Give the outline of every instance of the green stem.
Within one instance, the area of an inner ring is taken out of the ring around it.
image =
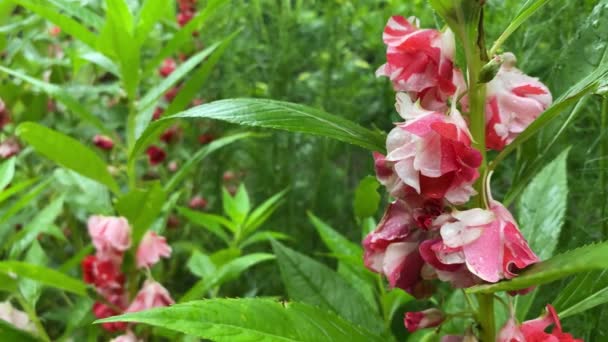
[[[477,319],[480,325],[480,341],[485,342],[494,342],[496,333],[495,330],[494,307],[494,298],[493,294],[478,294],[477,298],[479,305],[478,315]]]
[[[608,137],[604,134],[600,143],[600,186],[602,193],[602,198],[606,198],[607,194],[607,190],[606,188],[607,184],[608,164]],[[604,97],[602,102],[601,117],[601,129],[605,131],[608,127],[608,97]],[[602,230],[604,239],[608,238],[608,221],[604,220],[602,224]],[[601,208],[601,217],[606,217],[606,204],[604,203]]]
[[[134,148],[136,140],[136,136],[135,132],[136,128],[136,121],[137,113],[135,105],[133,101],[129,98],[129,111],[127,119],[127,156],[128,160],[127,165],[127,173],[129,188],[130,191],[136,188],[136,179],[135,160],[130,158]]]
[[[29,318],[33,323],[37,331],[40,338],[45,341],[50,342],[51,340],[46,331],[44,327],[41,323],[36,313],[34,308],[20,295],[16,297],[18,301],[24,310],[27,314]]]

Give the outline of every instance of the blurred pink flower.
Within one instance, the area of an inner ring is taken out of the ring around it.
[[[110,150],[113,148],[114,144],[113,140],[109,137],[105,135],[102,135],[98,134],[93,137],[93,143],[99,148],[105,150]]]
[[[383,40],[387,47],[387,63],[383,65],[376,71],[376,75],[389,77],[396,91],[405,92],[414,100],[420,99],[423,107],[432,110],[446,109],[446,99],[456,92],[455,78],[461,77],[460,72],[454,70],[453,63],[455,48],[455,40],[452,32],[448,29],[444,32],[431,29],[419,29],[418,19],[414,17],[407,19],[401,16],[394,16],[389,19],[383,33]]]
[[[21,147],[19,143],[15,137],[10,137],[1,142],[0,145],[0,158],[5,159],[7,159],[16,155],[21,151]]]
[[[516,58],[510,53],[503,55],[505,60],[493,80],[487,84],[486,121],[486,142],[489,149],[500,150],[509,144],[539,116],[552,102],[552,96],[548,88],[536,78],[528,76],[514,66]]]
[[[159,74],[163,77],[168,77],[175,69],[177,65],[176,64],[175,60],[172,58],[167,58],[165,59],[164,59],[159,70]]]
[[[26,313],[13,307],[9,300],[4,302],[0,302],[0,319],[5,321],[19,329],[35,333],[36,331],[35,325],[30,320]]]
[[[54,37],[58,37],[61,32],[61,28],[53,25],[49,29],[49,34]]]
[[[153,231],[148,231],[141,240],[136,253],[136,262],[138,268],[142,268],[149,267],[157,263],[161,257],[168,258],[171,254],[171,247],[167,243],[165,237],[159,236]]]
[[[443,313],[440,309],[432,308],[423,311],[417,312],[406,312],[404,318],[404,324],[409,332],[414,332],[420,329],[435,327],[439,325],[443,322],[445,318]]]
[[[122,217],[113,217],[96,215],[90,217],[88,220],[88,230],[99,257],[103,258],[107,256],[111,257],[116,254],[120,254],[128,249],[131,245],[131,228],[126,218]]]
[[[454,204],[465,204],[475,192],[472,185],[479,176],[478,168],[481,163],[481,154],[471,146],[470,134],[466,123],[458,111],[454,108],[448,116],[437,112],[427,111],[405,100],[402,104],[402,116],[412,115],[412,118],[394,128],[387,137],[387,155],[383,159],[381,155],[376,155],[376,169],[379,173],[380,182],[388,186],[391,193],[403,193],[401,182],[425,197],[437,199],[444,198]],[[393,170],[397,177],[392,175]]]
[[[192,209],[205,209],[208,203],[206,199],[199,195],[197,195],[190,199],[188,206]]]
[[[174,301],[167,290],[162,285],[155,281],[147,279],[133,301],[126,310],[126,312],[136,312],[151,309],[151,308],[168,306],[174,304]]]
[[[536,319],[523,322],[519,327],[513,317],[510,318],[500,331],[497,340],[499,342],[583,342],[583,339],[576,339],[571,334],[563,332],[559,318],[552,305],[546,305],[546,313],[542,316]],[[549,325],[554,325],[553,329],[550,333],[545,331]]]
[[[133,332],[129,330],[124,334],[116,337],[109,341],[112,342],[140,342],[144,340],[142,340],[137,338],[137,337]]]

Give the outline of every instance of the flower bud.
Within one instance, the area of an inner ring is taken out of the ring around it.
[[[114,144],[113,140],[110,137],[103,135],[96,134],[93,139],[93,143],[99,148],[105,150],[110,150],[113,148]]]
[[[404,323],[409,332],[414,332],[420,329],[435,327],[441,324],[444,320],[444,315],[442,311],[436,308],[433,308],[418,312],[405,312]]]

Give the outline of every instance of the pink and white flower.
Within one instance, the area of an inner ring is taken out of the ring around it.
[[[406,312],[404,318],[404,324],[409,332],[414,332],[420,329],[435,327],[439,325],[444,321],[445,317],[442,311],[436,308],[433,308],[418,312]]]
[[[131,228],[126,218],[122,217],[114,217],[97,215],[95,216],[91,216],[88,221],[88,231],[91,237],[93,244],[96,248],[98,257],[103,258],[111,258],[120,255],[131,246]]]
[[[153,231],[148,231],[141,240],[136,253],[136,259],[137,267],[140,268],[150,267],[158,262],[161,257],[167,258],[170,257],[172,251],[170,246],[167,243],[165,237],[160,236]]]
[[[140,342],[144,340],[139,339],[133,332],[129,330],[127,333],[116,337],[109,341],[112,342]]]
[[[174,301],[171,297],[167,289],[166,289],[158,282],[151,280],[146,280],[135,298],[125,312],[136,312],[151,309],[151,308],[168,306],[174,304]]]
[[[440,199],[444,198],[454,204],[465,204],[475,192],[472,185],[479,176],[478,168],[481,164],[481,154],[471,146],[471,137],[466,123],[457,110],[453,109],[449,116],[437,112],[427,111],[413,104],[401,112],[414,113],[415,118],[400,124],[391,131],[387,138],[387,155],[383,159],[376,155],[376,169],[380,171],[379,178],[382,183],[391,186],[390,191],[396,193],[401,193],[401,182],[411,188],[417,193],[427,198]],[[391,166],[398,178],[389,173]]]
[[[499,342],[530,342],[534,341],[543,342],[583,342],[583,340],[574,338],[571,334],[563,332],[559,318],[555,310],[552,305],[547,305],[545,314],[536,319],[524,322],[519,326],[513,317],[510,318],[500,331],[497,340]],[[551,325],[555,325],[550,333],[545,331]]]
[[[510,143],[534,121],[552,102],[552,96],[548,88],[536,78],[528,76],[515,67],[515,56],[509,52],[503,55],[504,61],[494,79],[487,84],[486,119],[486,142],[489,149],[500,150]]]
[[[446,109],[446,99],[456,92],[455,78],[462,77],[459,71],[455,71],[453,65],[455,46],[454,34],[448,29],[444,32],[431,29],[420,29],[418,20],[414,17],[406,19],[401,16],[394,16],[389,19],[383,33],[383,40],[387,47],[387,63],[383,65],[376,71],[376,75],[389,77],[396,91],[405,92],[415,100],[420,99],[423,107],[434,110]]]

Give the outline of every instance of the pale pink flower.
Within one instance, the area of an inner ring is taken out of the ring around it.
[[[376,75],[389,77],[395,90],[405,92],[415,100],[420,99],[423,107],[434,110],[446,109],[446,99],[456,92],[455,79],[460,76],[458,71],[454,70],[453,63],[455,48],[454,34],[448,29],[444,32],[431,29],[420,29],[418,21],[415,17],[405,18],[401,16],[393,16],[388,21],[383,33],[383,40],[387,47],[387,63],[383,65],[376,71]]]
[[[144,340],[142,340],[137,338],[137,337],[133,332],[129,330],[127,333],[116,337],[109,341],[112,342],[140,342]]]
[[[486,142],[489,149],[500,150],[509,144],[535,120],[552,102],[552,96],[548,88],[536,78],[528,76],[514,66],[515,58],[510,52],[502,56],[505,61],[492,81],[487,84],[486,121]]]
[[[404,324],[409,332],[414,332],[420,329],[435,327],[439,325],[444,321],[445,317],[442,311],[436,308],[433,308],[418,312],[406,312],[404,316]]]
[[[19,329],[35,333],[36,331],[35,325],[30,320],[26,313],[13,307],[9,301],[0,303],[0,319],[5,321],[9,323]]]
[[[168,306],[174,304],[174,301],[171,297],[167,289],[166,289],[158,282],[151,280],[146,280],[135,298],[125,312],[136,312],[151,309],[151,308]]]
[[[131,246],[131,229],[126,218],[122,217],[114,217],[97,215],[95,216],[91,216],[88,221],[88,231],[91,237],[93,244],[97,251],[97,255],[102,258],[110,258],[125,251]]]
[[[517,271],[539,261],[538,257],[532,252],[509,211],[499,202],[490,199],[490,210],[483,210],[478,208],[462,211],[455,211],[452,215],[454,221],[443,224],[440,231],[442,239],[436,253],[438,259],[455,264],[464,263],[470,272],[487,282],[496,282],[502,279],[510,279],[516,276]],[[442,250],[446,250],[444,254],[440,254]]]
[[[167,243],[165,237],[160,236],[153,231],[148,231],[141,240],[136,253],[136,259],[137,267],[140,268],[149,267],[157,263],[161,257],[167,258],[170,257],[172,251],[170,246]]]
[[[437,112],[427,111],[406,101],[400,105],[410,109],[401,109],[404,113],[415,113],[412,119],[398,125],[389,134],[387,138],[387,155],[383,159],[381,155],[376,155],[376,170],[380,171],[379,178],[382,183],[389,186],[391,193],[403,193],[402,183],[424,197],[436,199],[444,198],[454,204],[465,204],[475,192],[472,185],[479,176],[478,168],[481,163],[481,154],[471,146],[471,137],[466,123],[457,110],[453,108],[449,116]],[[397,179],[390,173],[391,169],[396,173]]]
[[[571,334],[563,332],[559,318],[552,305],[546,305],[546,313],[537,319],[531,320],[524,322],[519,326],[513,317],[508,320],[499,333],[497,342],[530,342],[534,341],[543,342],[583,342],[583,340],[574,338]],[[545,332],[550,325],[555,325],[551,332]]]

